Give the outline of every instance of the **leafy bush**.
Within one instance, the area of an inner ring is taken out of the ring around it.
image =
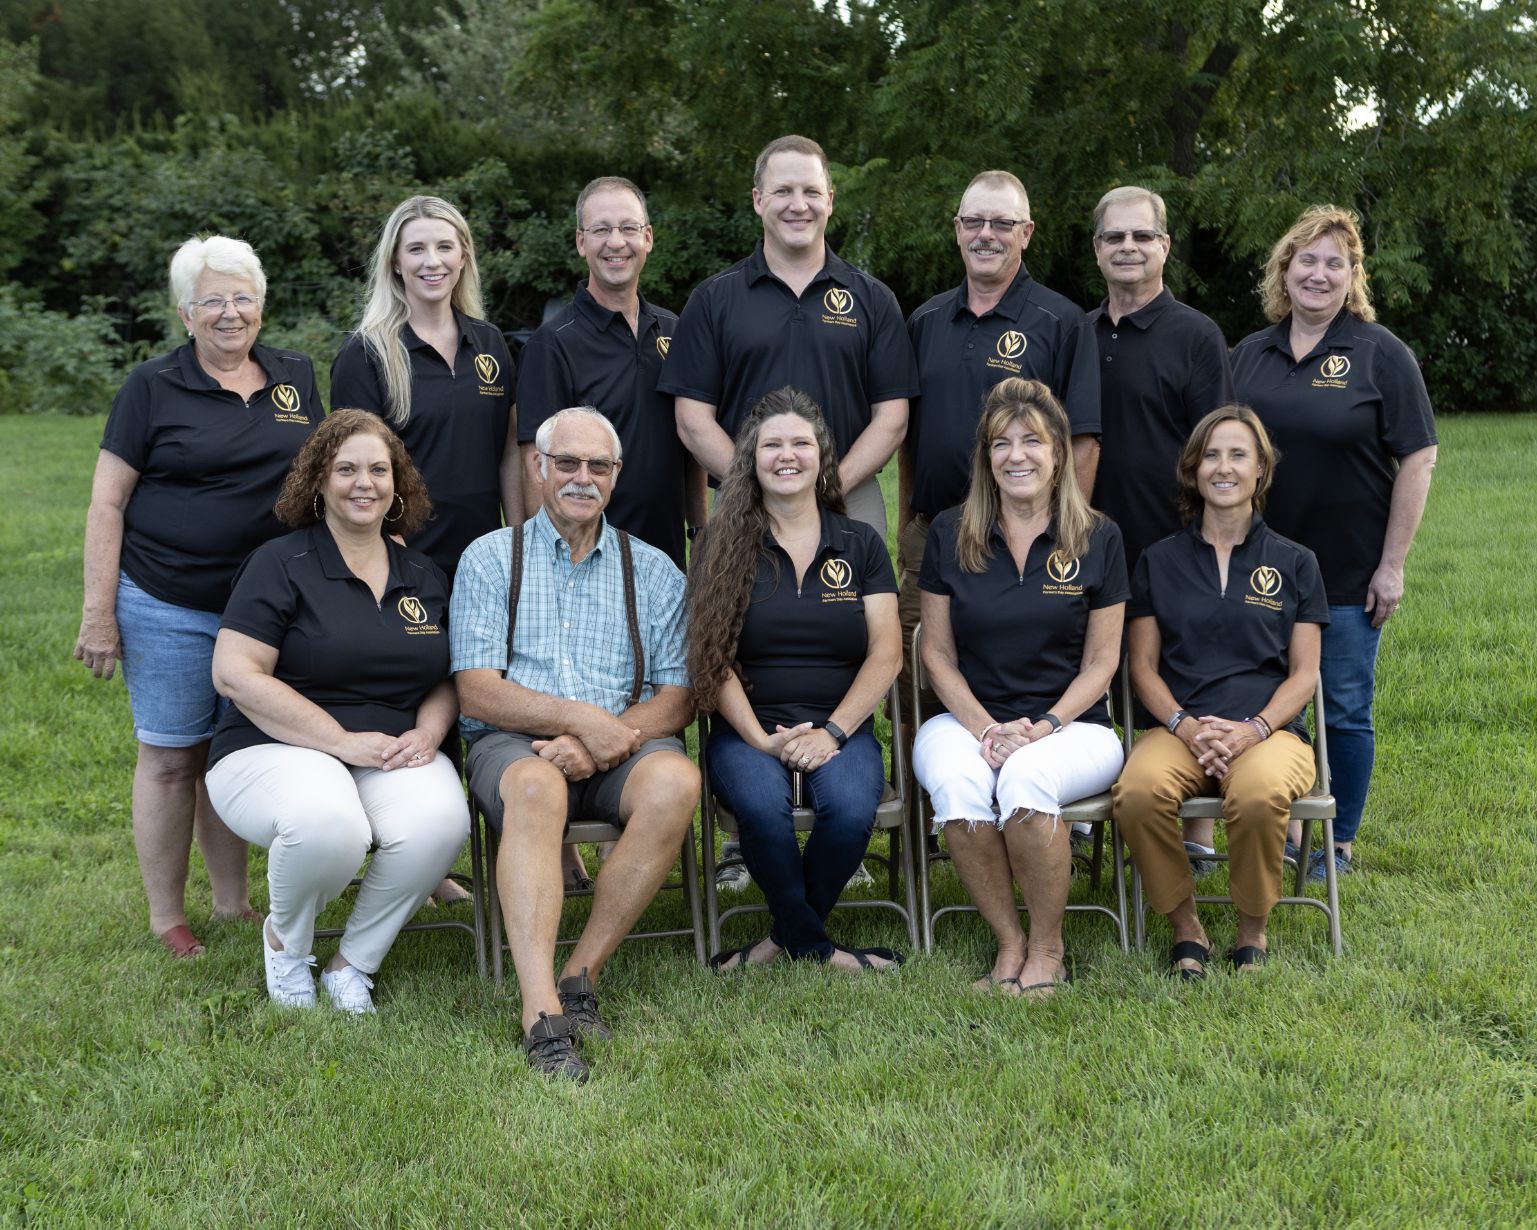
[[[97,305],[76,316],[41,308],[13,287],[0,285],[0,414],[58,413],[82,416],[105,413],[133,355],[119,340],[117,322]]]

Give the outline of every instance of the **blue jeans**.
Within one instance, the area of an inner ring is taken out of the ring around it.
[[[743,861],[764,894],[774,920],[770,938],[792,956],[826,960],[836,947],[826,934],[825,922],[841,891],[862,860],[874,826],[874,813],[884,791],[885,775],[879,744],[868,729],[852,736],[841,752],[805,778],[816,820],[803,852],[798,845],[792,819],[789,770],[773,756],[753,748],[722,720],[715,725],[707,750],[710,787],[737,819]]]
[[[209,742],[228,702],[217,693],[212,682],[211,663],[220,614],[180,607],[152,596],[120,571],[115,608],[123,652],[122,673],[128,689],[136,740],[146,745],[164,748],[188,748]]]
[[[1375,739],[1372,711],[1376,662],[1381,635],[1360,604],[1329,606],[1331,622],[1322,632],[1321,671],[1332,791],[1338,808],[1333,830],[1336,843],[1352,842],[1361,820],[1374,763]]]

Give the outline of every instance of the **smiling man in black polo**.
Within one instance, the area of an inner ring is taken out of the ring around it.
[[[588,183],[577,199],[575,245],[590,271],[571,302],[533,334],[520,357],[517,382],[518,434],[524,456],[526,516],[537,514],[541,499],[535,439],[539,426],[563,408],[582,405],[596,406],[613,424],[621,440],[626,466],[626,483],[617,487],[606,513],[612,524],[663,550],[681,570],[685,565],[685,518],[697,525],[704,516],[704,476],[691,461],[677,433],[672,397],[656,389],[677,320],[673,313],[648,302],[639,292],[639,281],[654,242],[644,194],[630,179],[605,175]]]
[[[876,475],[900,444],[907,425],[908,400],[917,390],[917,374],[895,297],[884,284],[839,258],[824,241],[834,197],[826,155],[816,141],[789,135],[768,143],[757,159],[752,194],[753,208],[763,221],[763,239],[748,258],[699,284],[686,305],[657,388],[676,397],[677,429],[686,447],[717,480],[730,464],[735,435],[758,398],[785,385],[807,392],[824,412],[837,447],[849,514],[885,533],[885,508]]]

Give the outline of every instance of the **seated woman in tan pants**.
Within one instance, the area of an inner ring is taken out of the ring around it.
[[[1221,794],[1227,831],[1231,893],[1239,915],[1236,940],[1228,955],[1234,970],[1251,971],[1266,960],[1266,920],[1279,897],[1290,804],[1313,784],[1314,763],[1300,715],[1315,689],[1327,600],[1313,552],[1272,532],[1260,517],[1277,458],[1263,426],[1248,406],[1231,405],[1212,411],[1197,425],[1177,464],[1179,503],[1187,528],[1150,547],[1137,563],[1128,610],[1130,676],[1141,702],[1163,726],[1141,734],[1113,791],[1115,815],[1142,875],[1150,908],[1169,917],[1173,933],[1169,972],[1184,980],[1203,979],[1212,950],[1196,911],[1193,880],[1177,814],[1182,801],[1196,795]]]

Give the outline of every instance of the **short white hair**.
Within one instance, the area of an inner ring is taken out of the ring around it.
[[[535,440],[536,451],[540,454],[539,465],[541,477],[545,472],[545,457],[552,447],[554,435],[559,424],[577,418],[590,418],[602,425],[609,435],[615,463],[622,459],[622,447],[618,433],[608,418],[592,406],[585,405],[562,409],[544,421],[537,430]]]
[[[198,280],[207,271],[237,276],[251,283],[259,300],[265,300],[266,280],[261,263],[254,249],[244,241],[221,235],[192,237],[179,247],[170,263],[170,285],[174,305],[185,307],[191,304]]]

